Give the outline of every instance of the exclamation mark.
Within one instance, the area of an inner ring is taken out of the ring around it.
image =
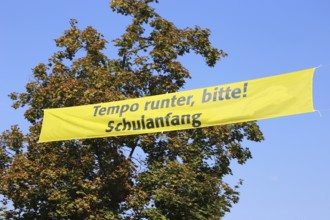
[[[247,89],[248,83],[244,83],[243,96],[244,97],[248,96],[247,95]]]

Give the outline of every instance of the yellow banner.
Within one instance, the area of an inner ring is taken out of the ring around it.
[[[258,79],[229,84],[215,86],[186,91],[114,102],[103,103],[81,106],[52,109],[45,109],[43,123],[39,142],[44,142],[77,139],[93,138],[115,136],[139,134],[186,129],[220,125],[289,115],[309,112],[313,112],[312,87],[314,68],[295,72]]]

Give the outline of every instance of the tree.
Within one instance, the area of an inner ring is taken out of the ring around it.
[[[238,186],[230,186],[223,181],[223,177],[231,174],[230,163],[234,160],[243,165],[251,156],[250,150],[241,145],[243,140],[260,141],[264,138],[255,121],[230,125],[142,135],[54,142],[37,144],[43,117],[43,109],[73,106],[122,100],[179,91],[190,77],[189,71],[179,62],[178,58],[192,51],[204,57],[207,65],[213,67],[226,53],[213,47],[209,39],[210,31],[199,27],[181,29],[159,16],[149,4],[158,0],[112,0],[110,6],[113,11],[132,18],[131,23],[119,39],[113,41],[118,50],[118,57],[111,59],[103,54],[108,42],[92,26],[81,30],[77,27],[77,21],[72,19],[68,30],[55,41],[60,50],[54,53],[47,64],[40,63],[33,70],[34,79],[26,85],[26,93],[10,93],[14,108],[26,107],[25,117],[31,124],[28,134],[23,134],[17,124],[0,135],[0,192],[3,204],[12,203],[8,210],[0,208],[3,218],[22,219],[220,219],[239,198]],[[146,155],[142,158],[136,158],[136,149],[140,149]]]

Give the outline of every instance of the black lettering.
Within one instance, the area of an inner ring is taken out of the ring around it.
[[[148,106],[150,103],[150,101],[149,101],[145,103],[144,111],[145,109],[145,111],[148,110]]]
[[[145,116],[143,114],[141,118],[142,127],[143,131],[146,127],[145,126],[145,121],[144,120]]]
[[[181,118],[181,124],[185,124],[188,123],[186,124],[190,124],[190,114],[185,114],[187,115],[182,115]],[[185,116],[187,120],[186,119],[186,123],[185,122]]]
[[[224,95],[224,88],[221,88],[219,92],[219,99],[220,101],[224,100],[223,93]]]
[[[241,94],[241,89],[239,88],[234,88],[236,89],[232,90],[231,97],[236,99],[242,97],[240,96]]]
[[[94,106],[94,110],[95,108],[94,113],[94,118],[97,114],[98,109],[102,106],[100,105],[96,106]]]
[[[178,115],[174,115],[172,118],[171,123],[173,125],[180,125],[179,116]]]
[[[161,104],[161,108],[168,108],[170,103],[170,99],[163,99]]]
[[[189,95],[191,96],[188,96],[186,105],[191,105],[192,108],[194,102],[191,102],[191,100],[193,96],[194,95]]]
[[[176,95],[174,95],[171,100],[172,100],[171,105],[171,107],[176,107],[175,102],[177,99]]]
[[[130,111],[133,112],[137,111],[139,108],[139,104],[138,103],[134,103],[130,108]]]
[[[195,127],[200,127],[201,125],[201,121],[198,120],[202,114],[203,113],[196,113],[198,114],[193,114],[192,117],[192,126]]]
[[[155,118],[156,127],[158,128],[160,125],[161,123],[161,127],[164,127],[164,122],[163,117],[159,117]]]
[[[110,113],[111,110],[111,114],[116,114],[119,112],[119,108],[121,107],[118,106],[112,106],[108,107],[107,111],[107,115],[109,115]]]
[[[178,106],[182,106],[185,105],[186,97],[182,96],[179,98],[178,97],[177,104]]]
[[[133,130],[141,130],[141,124],[139,120],[135,121],[132,121]]]
[[[102,107],[99,111],[99,115],[101,116],[105,115],[106,109],[106,107]]]
[[[105,130],[105,132],[111,132],[113,130],[114,126],[111,125],[115,122],[113,121],[109,121],[108,124],[108,129]]]
[[[227,100],[231,99],[230,95],[231,89],[230,87],[227,87],[226,92],[226,100]]]
[[[120,131],[121,131],[119,127],[123,124],[122,123],[118,123],[115,129],[115,130],[119,132]]]
[[[151,109],[154,110],[159,108],[159,105],[160,101],[158,100],[154,101],[152,101],[151,104]]]
[[[218,88],[217,86],[214,90],[213,99],[213,101],[217,101],[217,92]]]
[[[246,83],[248,82],[244,83],[244,87],[243,91],[244,91],[243,97],[246,97],[248,95],[246,94],[247,92],[248,83]]]
[[[126,105],[122,105],[120,111],[119,116],[120,118],[123,114],[124,113],[128,111],[129,109],[129,105],[125,104]]]
[[[207,92],[207,89],[205,89],[203,90],[202,103],[210,102],[209,101],[211,100],[212,96],[213,95],[209,92]]]
[[[123,130],[122,128],[123,131],[128,130],[132,129],[131,128],[131,122],[128,121],[127,123],[125,118],[123,118],[122,122],[123,120]]]
[[[165,117],[166,121],[166,126],[170,126],[169,121],[170,115],[173,113],[172,112],[168,113]]]
[[[154,127],[154,122],[152,118],[148,118],[147,120],[147,124],[146,125],[148,129],[153,129]]]

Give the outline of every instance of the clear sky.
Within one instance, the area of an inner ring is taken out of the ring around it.
[[[255,157],[242,166],[233,164],[234,176],[226,179],[235,184],[240,177],[245,180],[241,190],[241,199],[226,216],[225,220],[286,220],[329,219],[330,213],[330,129],[330,0],[288,0],[266,1],[256,0],[244,1],[233,0],[229,1],[217,0],[160,0],[159,4],[155,5],[160,14],[182,28],[197,25],[212,30],[211,40],[215,46],[226,51],[230,55],[213,68],[208,68],[200,57],[190,55],[181,59],[194,77],[186,83],[185,90],[264,77],[322,65],[315,73],[314,82],[314,101],[315,109],[321,110],[321,117],[317,112],[259,121],[266,140],[259,144],[246,142]],[[28,126],[21,110],[15,110],[10,107],[12,103],[6,95],[13,91],[23,92],[25,84],[32,79],[32,68],[41,62],[46,62],[56,49],[53,39],[58,38],[69,25],[69,18],[77,18],[80,29],[90,25],[105,35],[109,41],[121,35],[127,23],[128,19],[112,13],[108,5],[108,0],[95,1],[81,0],[63,0],[51,1],[37,0],[23,1],[0,1],[0,100],[2,105],[0,112],[0,131],[6,130],[13,124],[19,124],[25,132]],[[107,49],[114,52],[114,48],[110,44]]]

